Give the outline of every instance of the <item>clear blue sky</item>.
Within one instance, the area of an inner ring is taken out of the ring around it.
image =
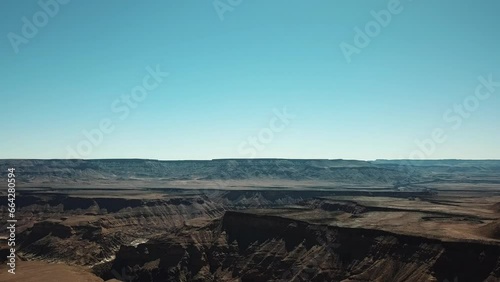
[[[386,9],[389,1],[294,1],[244,0],[220,18],[212,2],[195,0],[159,1],[100,0],[74,1],[59,6],[59,11],[25,43],[19,43],[17,55],[11,43],[10,32],[22,37],[23,16],[32,22],[35,14],[43,9],[34,1],[7,0],[0,2],[0,158],[67,158],[69,147],[76,149],[86,138],[81,131],[97,129],[101,120],[108,118],[114,127],[113,132],[103,134],[102,141],[85,152],[84,158],[202,159],[250,157],[250,150],[255,157],[372,159],[381,158],[406,158],[418,148],[414,141],[430,138],[435,127],[443,129],[447,138],[425,158],[500,158],[500,86],[488,99],[480,100],[476,109],[458,125],[456,112],[448,113],[448,119],[442,118],[445,113],[474,93],[480,76],[492,75],[494,81],[500,81],[500,2],[495,0],[475,1],[450,1],[401,0],[402,12],[392,15],[390,23],[348,62],[339,46],[343,42],[354,44],[355,27],[361,28],[374,19],[370,12]],[[146,66],[157,67],[170,74],[124,118],[112,108],[113,102],[140,85],[147,74]],[[263,144],[257,135],[267,129],[274,116],[273,110],[285,108],[295,117]],[[258,145],[250,145],[250,136],[257,136]]]

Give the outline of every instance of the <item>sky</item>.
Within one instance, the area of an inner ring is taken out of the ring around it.
[[[0,2],[0,158],[86,158],[146,158],[163,160],[237,158],[404,159],[500,159],[500,32],[500,1],[436,1],[414,0],[368,1],[212,0],[141,1],[119,0],[55,1],[4,0]]]

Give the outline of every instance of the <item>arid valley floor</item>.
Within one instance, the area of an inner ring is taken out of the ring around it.
[[[177,161],[129,160],[0,160],[0,168],[3,173],[10,167],[16,167],[17,187],[16,205],[17,233],[17,266],[15,275],[7,273],[6,258],[8,253],[6,223],[2,221],[0,281],[330,281],[500,281],[500,161],[400,161],[380,160],[374,161],[254,159],[249,160]],[[0,198],[1,219],[7,218],[7,198],[4,193]]]

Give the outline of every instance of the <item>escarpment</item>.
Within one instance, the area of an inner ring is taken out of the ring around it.
[[[73,266],[90,270],[105,281],[408,281],[499,281],[500,223],[497,162],[425,162],[411,168],[397,162],[356,162],[336,160],[254,160],[250,161],[222,160],[206,162],[163,162],[134,160],[100,161],[25,161],[20,163],[26,186],[19,189],[16,198],[16,253],[23,262]],[[8,215],[7,198],[0,194],[0,213]],[[0,236],[0,253],[8,253],[6,236],[4,232]],[[46,182],[46,177],[59,179],[49,187],[38,185]],[[468,172],[467,177],[454,175],[456,169]],[[81,177],[75,182],[74,175]]]
[[[414,236],[402,235],[383,231],[357,228],[344,228],[311,224],[300,221],[273,216],[266,216],[237,212],[226,212],[223,218],[201,227],[188,227],[173,234],[160,236],[146,243],[135,246],[122,246],[117,253],[115,261],[95,269],[102,278],[111,278],[113,272],[125,271],[132,281],[330,281],[393,281],[440,281],[458,279],[458,281],[497,281],[500,277],[500,247],[496,245],[467,242],[450,242]]]
[[[160,234],[168,233],[183,227],[187,221],[198,218],[218,218],[223,215],[224,208],[217,204],[197,197],[172,198],[144,200],[135,199],[103,198],[63,197],[57,195],[42,197],[19,210],[18,214],[23,220],[19,222],[21,232],[18,237],[19,254],[27,259],[41,259],[46,261],[91,266],[113,259],[116,252],[123,246],[131,245],[146,241],[151,237]],[[38,220],[30,221],[36,216]]]

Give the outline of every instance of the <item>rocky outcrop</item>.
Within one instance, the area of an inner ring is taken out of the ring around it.
[[[25,230],[20,232],[18,241],[20,245],[19,251],[25,258],[90,266],[112,259],[120,247],[146,241],[151,237],[160,234],[171,232],[183,227],[187,221],[198,218],[220,218],[223,214],[224,210],[220,205],[198,196],[177,198],[153,199],[98,198],[92,199],[87,198],[54,196],[61,201],[58,205],[51,205],[56,199],[44,195],[39,201],[32,205],[24,207],[18,211],[21,218],[29,218],[34,211],[43,211],[44,216],[50,218],[60,218],[60,220],[47,220],[35,222],[31,225],[27,221]]]
[[[118,251],[114,262],[95,270],[105,279],[112,278],[112,273],[125,272],[132,281],[446,281],[444,279],[462,281],[498,281],[500,277],[500,247],[495,245],[467,242],[447,242],[414,236],[409,236],[376,230],[324,226],[273,216],[267,216],[236,212],[226,212],[223,218],[201,228],[187,228],[174,234],[166,235],[136,247],[123,247]]]
[[[51,221],[45,221],[41,222],[35,223],[33,227],[27,232],[25,240],[26,243],[30,242],[35,241],[46,236],[50,235],[61,239],[68,238],[74,234],[74,232],[72,228],[63,224],[59,222]]]

